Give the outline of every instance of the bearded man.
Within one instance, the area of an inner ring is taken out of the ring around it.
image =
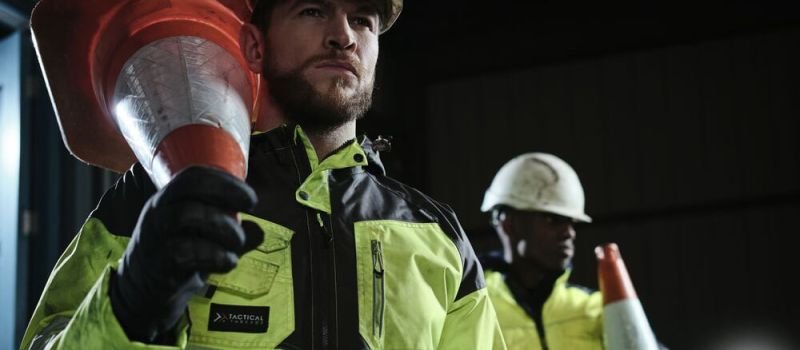
[[[388,29],[400,13],[403,0],[262,0],[241,32],[240,45],[250,69],[264,76],[270,87],[266,103],[285,125],[251,137],[246,183],[212,167],[190,167],[158,191],[140,165],[134,165],[101,200],[54,269],[22,342],[23,349],[213,348],[236,349],[474,349],[505,348],[486,289],[482,270],[469,242],[451,209],[414,189],[387,177],[370,139],[356,140],[355,123],[370,108],[377,60],[379,35]],[[239,211],[242,224],[230,215]]]

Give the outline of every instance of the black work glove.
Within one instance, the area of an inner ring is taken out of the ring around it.
[[[191,167],[177,174],[173,180],[149,199],[144,206],[118,270],[112,275],[109,290],[112,307],[116,317],[130,339],[147,343],[173,341],[174,328],[181,317],[191,296],[204,288],[209,273],[224,273],[234,269],[241,255],[258,246],[263,241],[263,232],[252,222],[245,222],[243,227],[235,218],[236,213],[250,211],[257,201],[255,193],[246,183],[227,173],[209,167]]]

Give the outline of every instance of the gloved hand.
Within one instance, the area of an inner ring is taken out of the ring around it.
[[[254,223],[246,222],[241,226],[234,217],[235,213],[250,211],[257,201],[255,193],[248,185],[230,174],[209,167],[190,167],[180,173],[169,183],[146,202],[118,270],[112,275],[109,290],[112,307],[116,317],[130,339],[148,343],[175,341],[170,338],[192,295],[202,289],[210,273],[224,273],[234,269],[241,255],[258,246],[263,241],[263,233]]]

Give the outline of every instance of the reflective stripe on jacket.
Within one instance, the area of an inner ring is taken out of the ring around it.
[[[568,285],[569,270],[557,279],[550,295],[542,307],[542,317],[547,349],[552,350],[580,350],[603,349],[602,306],[602,296],[600,292],[587,292],[584,288]],[[485,276],[490,298],[495,308],[502,332],[508,349],[542,349],[541,339],[534,320],[517,301],[505,280],[506,275],[496,271],[487,271]]]
[[[109,276],[123,253],[144,202],[156,191],[141,166],[135,165],[102,199],[55,267],[23,339],[22,348],[49,349],[186,349],[503,349],[504,345],[479,263],[452,210],[417,191],[385,176],[381,163],[368,140],[349,143],[321,161],[301,129],[286,126],[252,137],[247,181],[256,191],[260,200],[253,214],[241,216],[260,225],[266,238],[258,248],[242,256],[236,268],[228,274],[210,275],[208,290],[191,298],[174,347],[156,346],[129,341],[112,312],[107,292]]]

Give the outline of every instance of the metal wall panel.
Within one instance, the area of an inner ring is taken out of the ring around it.
[[[586,188],[589,214],[604,216],[706,203],[798,193],[800,184],[795,181],[800,163],[800,142],[796,136],[800,111],[799,71],[795,63],[800,60],[800,31],[794,29],[756,36],[603,57],[596,59],[442,83],[431,87],[428,94],[430,122],[430,191],[434,196],[450,203],[458,210],[466,227],[480,228],[486,221],[477,210],[482,194],[498,167],[516,154],[532,151],[552,152],[563,157],[576,168]]]

